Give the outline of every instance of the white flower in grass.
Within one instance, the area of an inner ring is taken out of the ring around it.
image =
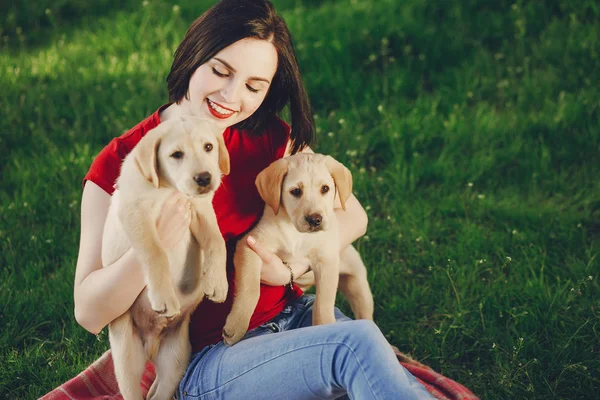
[[[36,241],[37,239],[38,238],[34,235],[31,236],[31,241]]]
[[[467,186],[469,187],[473,187],[473,183],[472,182],[468,182]]]
[[[477,197],[479,199],[484,199],[485,197],[485,195],[483,194],[478,194]]]
[[[337,122],[341,125],[343,125],[345,123],[345,119],[341,118],[343,119],[341,119]]]
[[[178,5],[174,5],[172,8],[173,13],[175,13],[176,14],[180,12],[180,6]]]
[[[334,135],[334,133],[332,132],[328,132],[327,136],[328,134],[328,137],[333,137]]]
[[[363,174],[367,171],[366,170],[364,167],[361,167],[359,170],[360,173]]]
[[[28,207],[28,203],[26,202],[24,202],[23,205],[23,207],[27,208]]]
[[[422,237],[420,236],[416,238],[416,242],[421,242],[422,241]]]
[[[589,281],[593,280],[593,276],[589,275],[591,276],[588,276],[588,280],[591,280]]]
[[[512,261],[512,258],[509,256],[507,256],[506,259],[509,263],[510,262]]]
[[[377,109],[379,113],[383,112],[383,105],[379,104],[381,105],[378,105]]]
[[[47,239],[46,242],[47,243],[52,243],[52,240],[51,239]]]
[[[143,8],[144,7],[148,6],[149,3],[148,0],[144,0],[142,3]]]
[[[496,343],[493,343],[492,346],[492,348],[496,348],[497,344],[496,346]]]
[[[512,233],[513,235],[517,235],[518,234],[518,230],[517,229],[513,229]]]

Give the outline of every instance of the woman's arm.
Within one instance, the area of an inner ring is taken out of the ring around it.
[[[368,222],[368,217],[363,207],[353,194],[351,195],[345,204],[345,212],[341,207],[341,205],[337,199],[335,211],[338,221],[339,226],[340,252],[356,240],[361,237],[366,233]]]
[[[109,323],[127,311],[145,286],[143,270],[136,257],[134,252],[131,248],[116,262],[104,268],[101,261],[102,239],[104,225],[110,202],[110,195],[90,180],[84,187],[81,208],[81,228],[80,245],[75,277],[74,289],[75,317],[79,324],[91,333],[97,334]],[[189,229],[191,216],[184,197],[175,192],[162,208],[157,224],[158,235],[164,248],[169,249],[178,242]]]
[[[90,332],[96,334],[100,332],[105,326],[128,310],[144,287],[145,283],[141,266],[137,261],[134,252],[130,249],[118,261],[106,268],[102,268],[101,255],[103,229],[110,202],[110,195],[89,180],[84,187],[81,205],[81,222],[80,245],[76,269],[74,288],[75,318],[80,325]]]

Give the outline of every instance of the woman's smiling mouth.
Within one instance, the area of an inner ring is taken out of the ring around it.
[[[233,115],[235,111],[224,107],[214,102],[207,98],[206,97],[208,108],[212,115],[220,119],[224,119],[228,118]]]

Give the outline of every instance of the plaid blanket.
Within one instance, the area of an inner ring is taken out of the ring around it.
[[[108,350],[88,368],[72,379],[41,398],[41,400],[79,400],[122,399],[114,373],[112,357],[110,350]],[[430,368],[412,359],[394,347],[395,352],[400,363],[418,379],[436,399],[445,400],[478,400],[476,396],[464,386],[434,371]],[[155,371],[152,363],[147,363],[141,384],[144,396],[146,396],[155,377]]]

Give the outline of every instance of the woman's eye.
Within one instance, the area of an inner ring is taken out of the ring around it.
[[[328,192],[329,192],[330,189],[329,186],[325,185],[323,185],[321,189],[321,193],[324,194]]]
[[[252,92],[255,93],[259,91],[259,90],[254,88],[247,84],[246,85],[247,89]]]
[[[226,73],[223,73],[218,71],[217,69],[213,67],[212,69],[214,74],[215,74],[220,77],[225,77],[230,76]]]
[[[302,194],[302,190],[298,188],[297,188],[290,190],[290,194],[295,197],[300,197]]]
[[[205,144],[204,148],[206,152],[208,152],[212,151],[213,147],[214,146],[210,143],[206,143],[208,144]]]
[[[180,159],[183,158],[184,154],[184,153],[180,151],[176,151],[172,153],[171,156],[172,157],[176,159]]]

